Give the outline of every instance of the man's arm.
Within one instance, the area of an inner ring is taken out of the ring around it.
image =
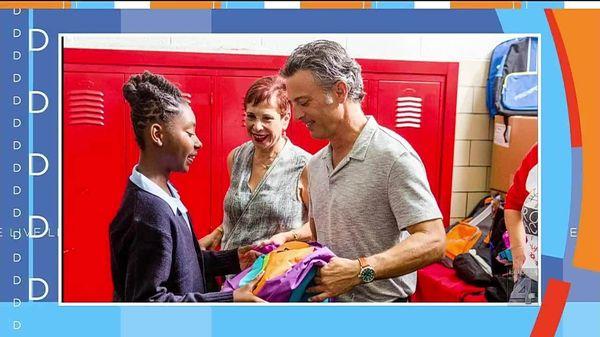
[[[444,255],[445,249],[445,239],[446,237],[443,222],[439,219],[418,223],[406,229],[411,234],[408,238],[384,252],[366,258],[368,264],[372,266],[375,271],[376,279],[383,279],[395,277],[407,274],[415,271],[430,264],[441,260]]]
[[[375,271],[376,279],[384,279],[396,277],[410,273],[439,260],[443,257],[445,249],[445,231],[441,219],[422,222],[406,228],[411,235],[406,239],[389,249],[381,253],[366,257],[367,263],[372,266]],[[309,300],[314,301],[322,301],[327,298],[334,297],[349,291],[361,282],[358,276],[360,271],[359,261],[336,257],[319,271],[316,281],[318,285],[307,290],[318,294]]]

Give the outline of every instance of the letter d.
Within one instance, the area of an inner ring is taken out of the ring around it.
[[[29,174],[33,176],[40,176],[46,173],[48,169],[49,163],[47,157],[41,154],[37,153],[30,153],[29,156]],[[42,171],[38,172],[34,172],[33,169],[33,157],[37,157],[42,159],[44,162],[44,167]]]
[[[29,300],[32,301],[36,301],[44,299],[48,294],[48,284],[44,279],[38,278],[30,278],[29,281]],[[43,295],[39,296],[34,296],[33,293],[33,284],[34,282],[38,282],[42,284],[44,286],[44,290]]]
[[[41,238],[42,237],[46,235],[49,231],[49,226],[47,221],[44,217],[36,215],[31,215],[29,218],[29,237],[33,239]],[[36,235],[33,230],[33,223],[34,219],[41,220],[44,224],[44,231],[40,234]]]
[[[35,114],[44,112],[48,107],[49,102],[48,97],[44,92],[34,90],[29,92],[29,112]],[[40,109],[33,109],[33,95],[41,95],[44,100],[44,106]]]
[[[33,52],[41,51],[45,49],[48,44],[49,39],[47,34],[44,30],[35,28],[29,30],[29,50]],[[44,42],[42,46],[40,47],[33,47],[33,34],[34,32],[41,33],[44,37]]]

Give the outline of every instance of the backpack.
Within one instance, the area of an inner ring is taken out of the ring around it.
[[[477,286],[484,287],[490,286],[492,282],[492,275],[491,268],[487,262],[477,254],[475,250],[470,250],[469,252],[456,256],[453,262],[453,266],[456,272],[457,276],[466,282]]]
[[[445,256],[442,261],[445,266],[452,268],[454,258],[461,254],[468,253],[470,249],[475,249],[480,256],[489,264],[490,257],[489,250],[489,235],[492,227],[493,211],[493,199],[487,195],[476,205],[467,218],[448,228],[446,236],[446,247]]]
[[[487,84],[487,91],[486,104],[492,118],[498,114],[507,117],[518,115],[537,116],[538,104],[538,80],[537,63],[538,41],[537,37],[525,37],[508,40],[502,43],[495,48],[492,53]]]

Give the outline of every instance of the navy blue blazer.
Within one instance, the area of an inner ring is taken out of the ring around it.
[[[181,213],[175,214],[166,201],[140,188],[129,180],[120,209],[110,225],[109,235],[111,256],[111,266],[114,289],[113,301],[122,302],[221,302],[233,300],[233,292],[207,292],[206,280],[218,275],[236,274],[240,272],[237,250],[222,251],[218,252],[201,250],[194,233],[189,228]]]

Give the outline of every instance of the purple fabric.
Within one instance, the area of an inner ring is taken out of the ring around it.
[[[309,244],[317,249],[291,268],[284,274],[266,281],[263,287],[257,295],[264,300],[270,302],[288,302],[293,290],[297,288],[304,278],[313,267],[321,267],[328,263],[331,258],[335,256],[329,249],[315,242]],[[250,271],[251,267],[246,269],[234,277],[225,281],[221,291],[231,291],[238,288],[240,282],[244,277]],[[265,255],[278,247],[274,245],[270,245],[256,249]]]
[[[502,237],[506,248],[511,248],[509,236],[508,232],[505,232]]]

